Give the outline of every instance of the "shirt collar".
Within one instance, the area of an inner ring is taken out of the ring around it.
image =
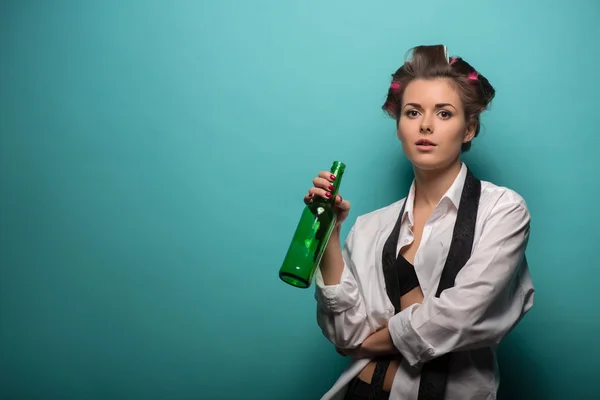
[[[413,179],[410,189],[405,201],[404,209],[404,213],[402,217],[402,222],[404,222],[405,218],[408,218],[410,226],[414,226],[413,209],[414,205],[415,189],[415,180]]]
[[[442,199],[446,198],[450,200],[457,210],[459,207],[460,201],[467,174],[467,168],[465,164],[461,162],[461,168],[459,173],[451,186],[444,195]]]
[[[463,189],[467,173],[467,168],[463,161],[461,164],[461,168],[453,183],[440,200],[436,208],[441,204],[449,200],[454,206],[456,210],[458,210]],[[414,223],[413,213],[415,192],[415,180],[413,179],[409,192],[406,199],[404,213],[401,220],[404,220],[407,216],[412,226]]]

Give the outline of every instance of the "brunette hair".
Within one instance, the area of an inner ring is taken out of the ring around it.
[[[477,122],[475,137],[480,133],[480,114],[487,109],[495,95],[495,90],[486,78],[460,57],[448,57],[446,47],[442,45],[434,45],[428,46],[424,45],[410,49],[412,54],[410,60],[404,63],[392,76],[392,80],[388,91],[387,98],[382,108],[388,115],[398,121],[401,112],[404,89],[412,80],[421,79],[450,78],[460,95],[464,107],[465,117],[468,122]],[[469,150],[472,142],[464,143],[461,150],[464,152]]]

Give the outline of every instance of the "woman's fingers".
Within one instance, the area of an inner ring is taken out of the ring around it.
[[[332,191],[335,189],[331,181],[321,177],[317,177],[313,179],[313,183],[314,187],[320,188],[328,191]]]
[[[310,204],[314,199],[316,197],[321,197],[325,199],[331,199],[332,193],[335,189],[333,185],[337,177],[328,171],[321,171],[313,180],[313,187],[310,188],[307,195],[305,195],[304,200],[305,204]],[[350,203],[342,199],[341,195],[337,195],[335,202],[335,206],[339,208],[342,211],[349,211],[350,207]]]
[[[314,195],[310,197],[312,197],[319,196],[324,198],[325,199],[331,199],[332,193],[324,189],[316,187],[313,187],[309,189],[309,195]]]
[[[334,175],[330,173],[332,172],[326,171],[320,171],[318,175],[319,178],[322,178],[330,182],[332,182],[336,180],[338,178]]]

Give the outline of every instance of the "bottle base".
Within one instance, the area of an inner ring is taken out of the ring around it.
[[[281,280],[295,287],[302,288],[306,289],[306,288],[310,287],[310,282],[306,280],[296,276],[290,274],[284,273],[280,273],[279,276]]]

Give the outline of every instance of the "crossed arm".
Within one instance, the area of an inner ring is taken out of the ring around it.
[[[391,354],[398,354],[399,350],[394,345],[387,324],[385,326],[368,336],[358,348],[350,350],[344,350],[339,348],[335,349],[342,355],[351,357],[355,359],[370,358]],[[400,309],[403,310],[412,305],[422,303],[424,297],[421,288],[418,286],[401,296],[400,301]]]

